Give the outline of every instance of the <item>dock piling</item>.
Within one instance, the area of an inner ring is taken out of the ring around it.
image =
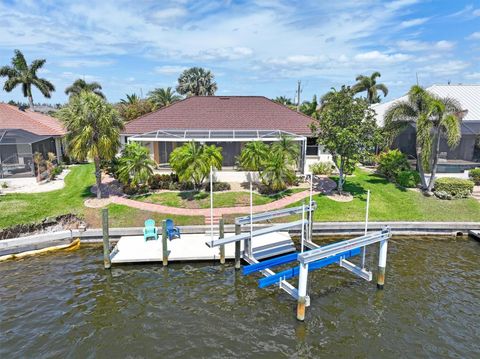
[[[305,317],[307,289],[308,271],[308,264],[300,263],[299,268],[300,266],[299,273],[298,297],[297,312],[297,319],[304,322]]]
[[[383,289],[384,287],[385,275],[387,252],[388,240],[384,240],[379,243],[379,262],[378,267],[377,284],[377,288],[379,289]]]
[[[168,246],[167,233],[166,220],[163,220],[162,223],[162,246],[163,262],[163,266],[167,266],[168,264]]]
[[[110,253],[109,232],[108,213],[108,208],[103,208],[102,211],[102,220],[103,242],[103,250],[104,268],[108,270],[111,266]]]
[[[222,218],[220,218],[219,223],[219,238],[224,238],[224,219]],[[225,245],[220,245],[220,262],[221,264],[225,264]]]
[[[240,269],[240,241],[236,241],[235,244],[235,269],[238,270]],[[241,234],[241,225],[239,224],[235,224],[235,234],[237,235]]]

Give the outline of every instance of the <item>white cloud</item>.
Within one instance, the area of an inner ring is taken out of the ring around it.
[[[480,40],[480,32],[474,32],[468,36],[467,39],[470,40]]]
[[[400,40],[397,44],[400,49],[404,51],[408,51],[412,52],[421,51],[444,50],[452,50],[455,46],[455,42],[450,41],[442,40],[435,42],[427,42],[416,40]]]
[[[173,74],[178,74],[178,75],[186,69],[187,67],[182,66],[170,65],[165,65],[163,66],[159,66],[154,68],[155,72],[162,74],[168,74],[166,75]]]
[[[182,17],[187,15],[187,10],[183,8],[179,7],[173,7],[154,12],[153,15],[154,18],[162,21],[166,20],[170,20],[176,18]]]
[[[480,9],[477,9],[473,11],[472,14],[475,16],[480,16]]]
[[[291,66],[304,65],[302,66],[311,65],[317,65],[325,61],[327,57],[323,56],[301,55],[291,55],[293,56],[288,56],[284,58],[272,58],[265,61],[266,64],[277,65]]]
[[[86,60],[88,59],[82,60],[78,60],[68,59],[70,60],[65,60],[58,62],[58,65],[62,67],[70,68],[91,67],[99,67],[106,66],[110,65],[114,63],[112,60]]]
[[[457,74],[468,68],[470,64],[466,62],[458,60],[453,60],[443,63],[438,63],[426,66],[421,68],[420,70],[431,74],[436,74],[437,76],[452,75]]]
[[[425,23],[430,19],[426,17],[423,18],[417,18],[403,21],[400,23],[400,27],[403,28],[407,28],[416,26],[421,25]]]
[[[466,78],[470,80],[480,80],[480,72],[471,72],[473,73],[469,73],[465,75]]]
[[[383,53],[377,50],[367,52],[358,54],[354,56],[354,59],[358,61],[363,61],[383,63],[387,63],[400,62],[408,60],[412,57],[406,54],[401,53],[397,53],[391,54]]]

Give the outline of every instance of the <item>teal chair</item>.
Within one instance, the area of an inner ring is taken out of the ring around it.
[[[158,231],[155,225],[155,221],[153,219],[149,219],[145,221],[144,226],[143,233],[145,241],[147,241],[149,238],[153,238],[154,240],[158,240]]]

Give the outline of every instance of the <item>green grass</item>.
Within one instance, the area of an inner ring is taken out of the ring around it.
[[[137,197],[136,200],[164,205],[168,206],[182,208],[210,208],[210,197],[208,192],[195,192],[187,191],[185,192],[164,192]],[[215,208],[225,207],[248,206],[250,203],[250,196],[249,192],[220,192],[218,193],[214,193],[214,204]],[[254,193],[253,196],[253,205],[259,205],[266,204],[292,194],[296,193],[307,189],[295,188],[271,196]]]
[[[44,193],[24,194],[8,194],[0,197],[0,229],[18,224],[38,222],[45,218],[64,214],[73,213],[81,216],[83,213],[83,203],[86,198],[90,196],[90,188],[94,183],[94,166],[89,164],[87,165],[81,165],[72,167],[70,172],[65,179],[65,186],[63,189]]]
[[[369,217],[370,221],[470,221],[475,222],[480,220],[480,202],[473,198],[450,200],[441,200],[434,197],[425,197],[419,192],[400,188],[380,176],[357,170],[354,176],[348,178],[345,190],[355,195],[353,201],[345,203],[334,201],[322,195],[313,196],[319,206],[314,213],[314,221],[364,221],[365,217],[366,198],[367,190],[371,190],[370,208]],[[302,203],[298,202],[290,206],[297,206]]]

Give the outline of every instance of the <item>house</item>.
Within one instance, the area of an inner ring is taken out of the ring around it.
[[[34,152],[39,152],[46,158],[48,152],[54,153],[57,157],[58,162],[62,160],[63,152],[62,139],[66,132],[61,123],[55,118],[11,105],[0,103],[0,178],[13,177],[26,177],[35,175],[34,169],[33,156]]]
[[[268,143],[278,141],[280,135],[286,135],[298,142],[301,149],[297,169],[301,174],[308,170],[309,164],[321,160],[326,160],[330,158],[317,143],[310,130],[311,118],[272,101],[262,96],[200,96],[188,98],[140,117],[127,123],[122,134],[122,144],[132,141],[140,142],[149,147],[152,157],[160,166],[168,169],[170,155],[173,150],[184,143],[193,140],[202,143],[210,143],[222,147],[223,161],[223,172],[236,172],[236,159],[245,143],[258,140]]]
[[[462,135],[459,145],[454,148],[449,148],[445,139],[441,138],[440,149],[439,172],[460,172],[466,169],[476,167],[480,161],[480,85],[436,85],[426,88],[427,91],[441,97],[448,97],[456,99],[461,105],[463,109],[468,111],[462,121],[461,129]],[[415,130],[413,126],[409,126],[395,139],[393,147],[399,149],[408,155],[412,159],[416,157],[415,147],[416,139]],[[406,95],[397,99],[372,106],[376,113],[377,122],[379,126],[383,126],[384,122],[384,116],[389,107],[400,101],[407,100]]]

